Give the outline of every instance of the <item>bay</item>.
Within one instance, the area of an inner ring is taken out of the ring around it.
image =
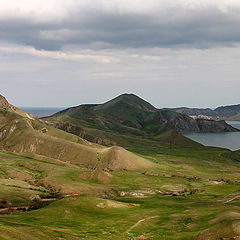
[[[206,146],[213,146],[217,147],[226,148],[234,151],[240,149],[240,132],[224,132],[222,133],[195,133],[183,134],[187,137]],[[227,121],[227,123],[238,129],[240,129],[240,121]]]

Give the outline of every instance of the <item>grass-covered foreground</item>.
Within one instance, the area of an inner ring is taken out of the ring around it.
[[[0,239],[118,239],[203,239],[237,239],[240,234],[240,163],[235,154],[233,158],[228,150],[215,148],[197,147],[188,148],[163,146],[157,150],[151,150],[132,149],[137,154],[155,163],[156,167],[151,169],[107,171],[98,169],[89,170],[70,163],[52,159],[36,159],[5,152],[0,152]]]

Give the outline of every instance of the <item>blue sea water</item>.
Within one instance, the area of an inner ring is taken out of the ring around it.
[[[185,136],[189,138],[206,146],[213,146],[225,148],[235,151],[240,149],[240,132],[225,132],[223,133],[193,133],[185,134]],[[236,128],[240,129],[240,121],[228,121],[226,122]]]
[[[49,116],[53,115],[53,114],[58,112],[64,109],[62,108],[53,108],[55,107],[48,108],[44,107],[46,108],[40,107],[19,107],[23,110],[37,117],[38,118]]]

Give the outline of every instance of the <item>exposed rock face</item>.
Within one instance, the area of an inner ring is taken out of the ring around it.
[[[200,118],[202,118],[198,116],[204,116],[205,118],[218,119],[216,120],[222,119],[232,121],[240,121],[240,104],[236,105],[234,105],[217,107],[217,108],[213,110],[209,108],[203,109],[205,108],[188,108],[186,107],[172,108],[167,109],[173,111],[180,113],[190,116],[194,116]]]
[[[231,120],[235,121],[233,120],[239,121],[240,119],[240,104],[236,105],[224,106],[216,108],[215,111],[219,116],[227,120]]]
[[[183,133],[194,132],[200,132],[199,125],[198,127],[197,121],[185,115],[178,113],[173,114],[169,114],[169,111],[162,111],[165,121],[167,121],[171,123],[176,129]]]
[[[218,121],[202,119],[196,119],[196,121],[199,127],[201,133],[202,132],[238,132],[239,130],[226,123],[224,120]]]
[[[221,132],[238,132],[239,130],[235,128],[228,124],[223,120],[218,121],[205,119],[193,119],[187,116],[181,115],[177,117],[174,117],[176,118],[170,120],[175,127],[181,132],[183,133],[198,132],[210,132],[214,133]]]
[[[34,120],[35,119],[37,119],[32,115],[27,113],[20,109],[16,107],[11,104],[9,104],[5,97],[4,98],[1,94],[0,96],[0,108],[1,108],[10,112],[13,112],[23,117]]]
[[[6,110],[12,110],[16,111],[16,108],[14,106],[10,105],[6,99],[6,98],[1,95],[0,96],[0,108],[2,108]]]
[[[6,99],[1,95],[0,96],[0,107],[5,108],[7,107],[8,103]]]
[[[215,111],[209,108],[204,109],[202,108],[190,108],[184,107],[181,107],[177,108],[170,108],[169,110],[184,114],[190,116],[194,116],[203,115],[211,117],[217,117],[218,115]]]

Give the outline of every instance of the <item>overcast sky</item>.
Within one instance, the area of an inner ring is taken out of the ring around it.
[[[134,93],[142,97],[158,107],[174,107],[178,106],[201,107],[213,107],[221,105],[240,104],[240,0],[101,0],[0,0],[0,94],[4,95],[13,104],[19,106],[66,107],[86,103],[99,103],[104,102],[122,93]]]

